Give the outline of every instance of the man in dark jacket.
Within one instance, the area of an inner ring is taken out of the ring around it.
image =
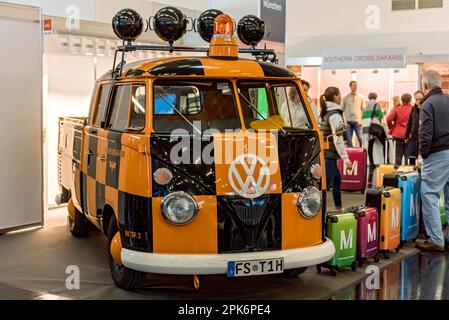
[[[418,142],[419,134],[419,126],[420,110],[425,94],[421,91],[417,91],[414,95],[415,100],[415,104],[412,110],[407,126],[405,137],[404,137],[407,142],[407,150],[406,155],[409,160],[411,165],[415,165],[419,154],[419,146]]]
[[[420,114],[419,143],[420,153],[423,159],[422,180],[421,191],[423,215],[425,225],[429,240],[424,242],[417,242],[416,246],[421,249],[429,251],[445,251],[445,246],[449,249],[449,238],[445,242],[440,214],[439,205],[440,194],[444,189],[446,197],[446,208],[448,208],[449,198],[449,127],[448,123],[449,117],[449,96],[443,93],[441,86],[441,75],[437,72],[433,70],[428,70],[423,77],[423,85],[426,95],[424,98]]]

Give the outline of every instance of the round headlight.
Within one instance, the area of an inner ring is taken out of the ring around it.
[[[191,222],[196,216],[198,212],[198,205],[194,198],[190,195],[184,192],[175,192],[165,197],[161,204],[161,211],[165,219],[170,223],[176,225],[185,225]]]
[[[169,169],[163,168],[159,168],[154,172],[153,176],[156,183],[162,186],[165,186],[171,183],[173,179],[173,175],[171,171]]]
[[[319,212],[322,206],[322,193],[317,188],[313,187],[309,187],[304,189],[299,198],[297,203],[299,211],[304,217],[310,219],[315,217]]]

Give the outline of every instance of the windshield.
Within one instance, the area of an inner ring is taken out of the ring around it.
[[[306,130],[312,129],[312,127],[308,113],[297,86],[293,83],[272,81],[239,81],[238,86],[244,119],[247,128],[259,129],[266,125],[269,129],[274,126],[273,121],[279,128],[292,128]]]
[[[199,133],[212,129],[222,132],[226,130],[236,130],[242,128],[241,123],[232,88],[232,82],[224,80],[184,81],[180,80],[162,80],[156,82],[154,88],[154,128],[157,132],[164,133],[170,133],[178,129],[183,129],[190,133],[194,132]]]

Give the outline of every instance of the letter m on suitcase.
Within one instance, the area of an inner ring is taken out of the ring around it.
[[[399,228],[399,215],[400,209],[396,207],[394,208],[392,208],[392,228],[395,229]]]
[[[355,161],[354,160],[352,169],[350,171],[347,167],[345,162],[344,166],[344,175],[347,176],[358,176],[358,161]]]
[[[377,240],[377,227],[376,223],[371,224],[373,225],[369,224],[367,225],[368,233],[368,243],[369,243],[373,242]]]
[[[341,237],[340,246],[340,250],[345,250],[354,248],[353,247],[353,230],[351,229],[348,236],[346,236],[346,234],[345,230],[341,230]]]

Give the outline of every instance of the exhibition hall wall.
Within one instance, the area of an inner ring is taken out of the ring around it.
[[[0,168],[0,232],[28,226],[42,225],[43,221],[44,206],[43,201],[43,184],[42,93],[42,48],[41,27],[40,23],[30,20],[10,19],[2,17],[2,6],[0,2],[0,42],[2,46],[0,53],[0,59],[3,63],[0,75],[0,94],[1,100],[0,117],[3,121],[0,127]],[[23,10],[39,21],[39,9],[27,7]]]

